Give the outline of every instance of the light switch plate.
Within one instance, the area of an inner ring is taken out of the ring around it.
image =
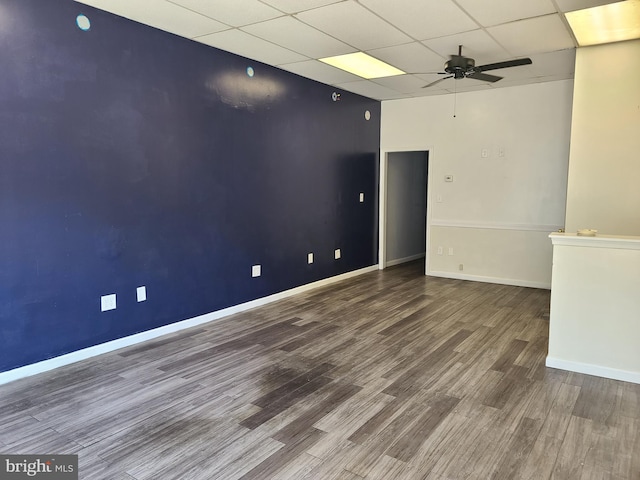
[[[341,257],[341,251],[340,249],[336,249],[334,253],[335,257],[335,259],[340,259]]]
[[[136,288],[137,300],[138,302],[142,302],[147,300],[146,287],[147,286],[141,286]]]
[[[360,193],[359,195],[359,199],[360,203],[363,203],[364,201],[364,193]]]
[[[314,261],[314,257],[313,253],[308,253],[308,264],[312,264]]]
[[[261,275],[261,265],[256,265],[252,266],[252,277],[260,277]]]

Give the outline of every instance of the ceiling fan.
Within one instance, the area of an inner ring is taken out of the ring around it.
[[[451,78],[459,79],[464,78],[470,78],[483,81],[492,82],[496,82],[502,79],[503,77],[482,73],[486,71],[525,65],[532,64],[531,58],[523,58],[483,65],[479,66],[475,66],[475,59],[462,56],[462,45],[459,44],[458,55],[451,55],[449,61],[444,64],[444,72],[433,72],[442,75],[449,75],[426,85],[421,88],[427,88],[445,80]]]

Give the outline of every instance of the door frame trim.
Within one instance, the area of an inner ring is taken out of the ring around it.
[[[387,267],[386,251],[387,215],[387,198],[388,166],[388,155],[392,153],[417,152],[427,152],[427,171],[426,226],[425,251],[425,267],[424,272],[426,276],[429,272],[429,254],[431,223],[431,217],[432,203],[434,199],[433,190],[433,178],[432,174],[435,155],[433,146],[429,145],[424,147],[410,148],[381,149],[379,170],[380,172],[379,195],[379,236],[378,267],[381,271]]]

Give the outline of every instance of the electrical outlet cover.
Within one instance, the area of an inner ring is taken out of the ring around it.
[[[101,297],[101,311],[103,312],[116,309],[116,294],[108,294],[110,295],[105,295]]]

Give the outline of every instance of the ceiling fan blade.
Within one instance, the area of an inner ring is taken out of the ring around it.
[[[532,60],[529,58],[522,58],[508,61],[500,62],[484,65],[474,67],[473,70],[476,72],[481,72],[491,70],[513,67],[532,64]]]
[[[479,72],[475,72],[468,75],[467,74],[467,78],[471,78],[477,80],[491,82],[496,82],[502,79],[503,77],[492,75],[486,74]]]
[[[420,88],[427,88],[439,83],[449,78],[453,78],[453,75],[450,76],[441,78],[422,87]]]
[[[450,73],[446,72],[406,72],[406,74],[413,75],[427,75],[434,74],[443,75],[447,75]]]

